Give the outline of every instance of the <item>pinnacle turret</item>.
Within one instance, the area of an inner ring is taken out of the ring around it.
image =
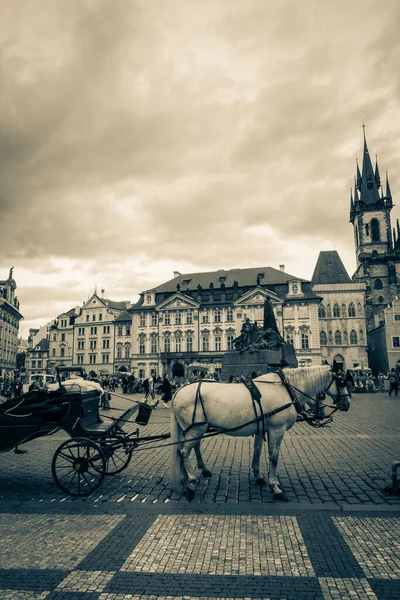
[[[378,188],[378,190],[381,186],[381,182],[379,170],[378,163],[378,159],[376,155],[375,177],[375,181]]]
[[[386,173],[386,197],[388,198],[392,198],[391,193],[388,177],[387,171]]]

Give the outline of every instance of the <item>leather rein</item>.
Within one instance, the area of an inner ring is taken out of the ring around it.
[[[278,369],[274,372],[279,375],[282,384],[288,391],[291,401],[276,409],[267,413],[264,412],[260,401],[261,394],[253,381],[250,386],[243,380],[251,395],[255,417],[254,419],[239,426],[227,429],[217,428],[211,426],[213,430],[217,430],[222,433],[226,433],[239,430],[254,423],[257,423],[257,435],[259,432],[259,424],[262,423],[263,440],[266,441],[265,420],[266,419],[292,406],[294,406],[298,415],[303,418],[305,422],[314,427],[322,427],[326,426],[332,422],[332,416],[339,408],[339,406],[330,406],[323,403],[319,400],[316,400],[290,383],[286,377],[282,369]],[[207,419],[204,403],[201,394],[201,385],[204,383],[218,383],[212,380],[199,380],[196,392],[195,403],[192,418],[192,422],[183,432],[184,436],[193,427],[197,425],[210,425]],[[332,408],[331,412],[325,416],[304,409],[297,398],[296,391],[314,402],[318,402],[319,406]],[[200,405],[205,421],[196,421],[197,408]],[[262,381],[261,383],[276,385],[281,383],[270,381]],[[326,391],[328,391],[334,380],[333,376]],[[257,407],[259,408],[261,414],[257,415]]]

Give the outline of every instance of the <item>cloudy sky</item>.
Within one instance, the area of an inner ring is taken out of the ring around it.
[[[173,270],[184,272],[251,266],[286,266],[286,272],[310,279],[320,249],[337,249],[351,275],[355,269],[352,228],[349,224],[349,190],[355,170],[355,159],[362,154],[362,123],[364,119],[370,153],[378,152],[381,173],[388,169],[394,202],[400,192],[399,165],[400,155],[400,3],[396,0],[201,0],[0,0],[0,189],[1,223],[0,280],[13,265],[23,315],[22,334],[86,300],[96,285],[114,300],[137,300],[137,293],[171,278]]]

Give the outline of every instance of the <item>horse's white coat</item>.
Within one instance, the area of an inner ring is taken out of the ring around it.
[[[200,439],[210,426],[226,430],[240,426],[254,420],[255,416],[254,407],[249,391],[244,384],[227,384],[203,380],[200,390],[202,401],[195,402],[199,383],[190,384],[179,389],[173,399],[171,417],[171,442],[183,441],[178,447],[172,445],[171,458],[171,479],[175,486],[178,482],[187,481],[186,487],[193,490],[194,484],[197,479],[192,472],[189,460],[189,454],[194,447],[196,453],[198,466],[204,474],[209,473],[203,461],[200,450]],[[294,425],[297,415],[294,405],[264,420],[267,434],[270,464],[268,481],[275,495],[282,494],[276,472],[280,446],[284,433]],[[329,366],[293,369],[285,369],[284,373],[291,384],[311,397],[326,390],[331,382],[331,370]],[[260,401],[265,414],[289,403],[291,399],[278,374],[270,373],[254,379],[262,396]],[[260,457],[262,445],[262,424],[254,422],[235,431],[227,432],[229,436],[255,436],[255,446],[252,467],[258,483],[266,483],[260,471]],[[309,399],[301,393],[295,392],[302,407]],[[335,382],[332,386],[332,393],[338,393]],[[258,417],[260,411],[256,404]],[[183,440],[183,433],[187,431]]]

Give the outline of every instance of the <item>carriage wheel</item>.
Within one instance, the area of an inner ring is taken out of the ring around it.
[[[106,460],[100,446],[91,440],[84,438],[76,438],[66,441],[57,449],[53,457],[52,464],[52,474],[56,484],[65,494],[76,496],[88,496],[94,492],[101,484],[106,473]]]
[[[123,471],[129,464],[132,458],[132,454],[133,450],[127,450],[123,447],[115,448],[113,449],[106,445],[105,444],[102,448],[104,455],[106,459],[106,475],[114,475],[119,473]]]

